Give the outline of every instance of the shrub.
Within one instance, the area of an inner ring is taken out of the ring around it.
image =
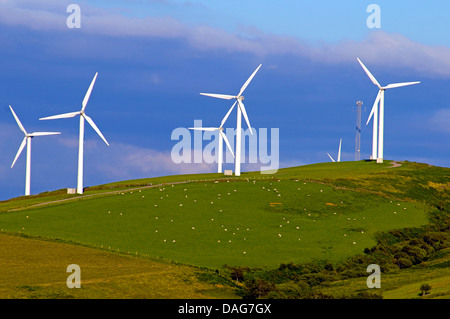
[[[399,258],[397,261],[397,263],[398,267],[402,269],[404,268],[408,268],[412,266],[413,265],[412,261],[408,258]]]
[[[275,298],[278,296],[284,299],[297,299],[301,298],[306,295],[309,290],[310,290],[310,286],[306,283],[302,281],[301,281],[297,283],[291,282],[284,283],[282,284],[276,285],[276,293],[272,293],[272,292],[266,297],[270,298]]]
[[[413,264],[417,264],[421,262],[427,255],[426,251],[420,248],[415,246],[405,245],[402,250],[404,252],[407,254],[413,263]]]
[[[245,282],[245,290],[243,294],[243,298],[246,299],[254,299],[266,297],[270,292],[276,291],[276,289],[275,284],[272,283],[259,278],[255,278],[257,279],[253,279],[246,281]]]

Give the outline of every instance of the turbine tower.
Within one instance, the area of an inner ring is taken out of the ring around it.
[[[25,193],[25,197],[26,196],[30,195],[31,169],[31,139],[37,136],[41,136],[56,135],[61,133],[59,132],[38,132],[28,133],[25,129],[17,116],[10,105],[10,109],[19,127],[25,136],[21,144],[12,164],[11,167],[12,168],[26,145],[27,147],[26,171]]]
[[[379,91],[372,109],[367,122],[366,125],[368,124],[373,114],[374,118],[373,137],[372,153],[371,160],[377,159],[377,163],[383,163],[384,133],[384,94],[386,89],[388,89],[412,85],[420,83],[420,81],[416,82],[410,82],[398,83],[390,84],[386,86],[381,86],[375,78],[365,66],[358,57],[357,59],[358,61],[368,76],[371,80],[379,89]],[[379,105],[379,117],[378,138],[377,142],[377,133],[378,109],[378,103]]]
[[[222,173],[223,159],[223,142],[224,140],[228,148],[233,156],[234,158],[234,154],[233,151],[225,134],[223,131],[223,126],[236,104],[236,101],[229,110],[223,119],[219,127],[218,128],[212,127],[200,127],[188,128],[193,130],[208,131],[218,131],[219,133],[218,148],[218,173]]]
[[[86,120],[102,139],[109,147],[108,143],[98,128],[90,117],[86,115],[85,110],[87,104],[93,88],[95,82],[98,74],[98,71],[94,77],[88,89],[82,102],[82,107],[80,111],[67,113],[62,114],[48,117],[40,118],[40,120],[50,120],[54,119],[71,118],[80,115],[79,134],[79,147],[78,164],[77,187],[77,194],[83,194],[83,159],[84,137],[84,120]]]
[[[362,101],[358,101],[356,102],[357,108],[356,129],[355,146],[355,161],[359,161],[360,160],[361,140],[361,108],[363,104],[363,102]]]
[[[240,170],[241,163],[241,119],[242,115],[243,115],[251,134],[253,135],[252,129],[248,118],[246,110],[243,103],[244,97],[242,95],[244,91],[252,80],[253,78],[260,68],[262,64],[260,64],[257,68],[247,80],[241,88],[239,92],[236,96],[230,95],[220,94],[202,93],[199,94],[203,95],[228,100],[235,99],[238,104],[237,113],[236,141],[235,164],[235,175],[240,177],[241,169]]]

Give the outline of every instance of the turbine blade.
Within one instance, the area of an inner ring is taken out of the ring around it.
[[[94,76],[93,80],[92,80],[90,85],[83,100],[82,105],[82,112],[84,111],[89,99],[95,82],[98,74],[98,72],[96,72],[96,74]]]
[[[24,148],[26,144],[27,137],[25,136],[20,146],[18,151],[12,164],[11,167],[12,168],[20,155]]]
[[[229,100],[235,98],[235,96],[222,94],[203,93],[200,93],[201,95],[217,98]]]
[[[27,133],[25,129],[17,116],[13,110],[10,104],[9,106],[11,111],[18,125],[22,132],[26,135]]]
[[[220,129],[219,133],[222,137],[226,144],[229,150],[233,156],[234,158],[235,156],[228,140],[225,133],[221,130]]]
[[[109,147],[109,144],[104,137],[101,132],[90,117],[85,114],[82,114],[82,115],[87,121],[91,126],[103,140]]]
[[[371,118],[374,113],[375,110],[378,105],[378,103],[381,97],[381,90],[380,90],[377,96],[372,109],[368,119],[366,123],[367,126]]]
[[[332,161],[335,162],[335,161],[328,152],[327,154]]]
[[[241,96],[244,91],[252,80],[253,78],[256,74],[262,65],[261,63],[248,79],[241,88],[240,92],[239,92],[238,96]]]
[[[33,132],[33,133],[26,135],[29,136],[33,137],[38,136],[42,136],[57,135],[62,133],[58,132]]]
[[[219,130],[219,128],[209,127],[195,127],[193,128],[187,128],[190,129],[194,130],[209,131],[214,131]]]
[[[358,57],[357,59],[362,67],[373,83],[379,87],[381,90],[381,87],[377,80],[375,78],[365,66]]]
[[[67,118],[71,118],[77,115],[80,115],[80,112],[69,112],[71,113],[67,113],[51,116],[38,119],[41,120],[47,120],[58,119]]]
[[[225,116],[222,121],[220,127],[224,127],[223,126],[225,123],[230,114],[234,108],[237,102],[236,100]]]
[[[249,120],[245,109],[244,105],[241,100],[238,100],[238,104],[241,111],[247,124],[251,134],[253,135],[252,128],[251,128]]]
[[[383,88],[386,89],[395,88],[400,87],[412,85],[421,83],[420,82],[420,81],[418,82],[410,82],[400,83],[390,84]]]

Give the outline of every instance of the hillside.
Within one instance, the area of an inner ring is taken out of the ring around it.
[[[118,252],[154,260],[172,262],[208,268],[225,275],[231,267],[274,269],[281,264],[299,264],[323,260],[338,264],[379,244],[383,234],[398,229],[417,229],[436,222],[447,223],[450,198],[450,169],[406,162],[395,165],[387,160],[383,165],[362,161],[354,162],[326,163],[281,169],[275,175],[262,175],[258,172],[245,173],[239,178],[215,174],[171,176],[114,183],[87,188],[84,195],[68,195],[61,191],[50,192],[26,198],[22,197],[0,203],[0,228],[2,232],[71,243],[113,252]]]
[[[144,259],[122,254],[68,244],[0,234],[1,245],[0,250],[0,299],[20,299],[24,298],[43,299],[61,298],[66,299],[81,298],[85,299],[126,298],[149,298],[158,299],[189,298],[198,299],[221,298],[236,298],[233,291],[234,285],[210,272],[196,268]],[[66,271],[67,266],[75,262],[81,267],[81,289],[67,289],[66,280],[69,275]]]

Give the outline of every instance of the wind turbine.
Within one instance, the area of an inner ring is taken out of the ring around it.
[[[384,132],[384,91],[388,89],[406,86],[412,85],[420,83],[420,81],[416,82],[410,82],[398,83],[390,84],[386,86],[381,86],[375,78],[365,66],[358,57],[357,59],[358,61],[368,76],[371,80],[379,89],[379,91],[370,114],[368,119],[366,125],[368,124],[373,114],[374,117],[373,128],[373,137],[372,154],[371,158],[372,160],[376,159],[378,164],[383,162]],[[378,110],[378,103],[379,105],[379,116],[378,139],[378,151],[377,148],[377,134]]]
[[[11,168],[13,167],[21,153],[26,145],[27,147],[26,171],[25,195],[26,196],[30,195],[31,168],[31,139],[34,137],[39,136],[56,135],[61,133],[59,132],[38,132],[28,133],[25,129],[17,116],[10,104],[11,111],[18,125],[21,130],[25,135],[25,136],[21,144],[13,162]]]
[[[223,131],[223,126],[225,123],[228,117],[235,106],[237,102],[235,102],[231,108],[229,110],[223,119],[219,127],[218,128],[212,127],[200,127],[188,128],[193,130],[210,131],[217,131],[219,132],[218,149],[218,173],[222,173],[223,157],[223,143],[224,139],[228,148],[233,156],[234,158],[234,154],[233,151],[225,134]]]
[[[80,111],[67,113],[41,118],[39,120],[47,120],[67,118],[71,118],[80,115],[79,138],[79,146],[78,165],[77,188],[77,194],[83,194],[83,157],[84,135],[84,120],[86,120],[102,139],[109,147],[108,143],[98,128],[90,117],[86,115],[85,110],[87,104],[93,88],[95,82],[98,74],[98,71],[94,77],[88,89],[82,102],[82,107]]]
[[[252,129],[248,118],[246,110],[243,103],[244,97],[242,95],[244,91],[252,80],[253,78],[260,68],[262,64],[260,64],[257,68],[247,80],[241,88],[239,92],[236,96],[230,95],[220,94],[202,93],[199,94],[203,95],[228,100],[235,99],[238,104],[237,113],[236,141],[235,169],[235,175],[240,177],[241,155],[241,115],[243,115],[251,134],[253,135]]]
[[[339,148],[338,153],[337,162],[340,162],[341,156],[341,149],[342,139],[340,139]],[[328,153],[327,154],[332,161],[335,162],[335,161],[332,156]]]

